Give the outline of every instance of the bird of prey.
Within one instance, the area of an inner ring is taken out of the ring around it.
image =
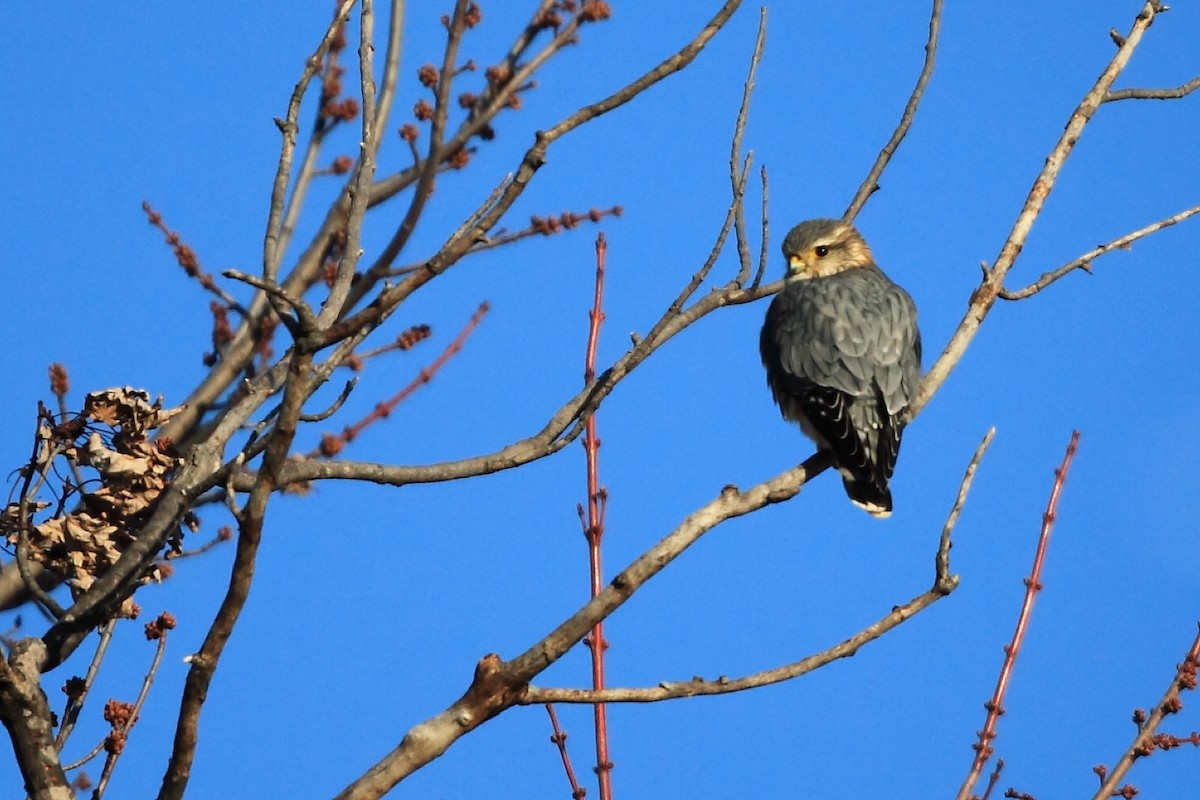
[[[851,224],[834,219],[814,219],[799,224],[787,234],[782,247],[787,264],[785,286],[770,303],[760,337],[760,352],[770,388],[784,418],[798,423],[820,450],[827,451],[841,474],[849,500],[877,518],[887,518],[893,509],[889,482],[895,467],[907,407],[916,394],[920,377],[921,345],[913,299],[880,270],[865,240]]]

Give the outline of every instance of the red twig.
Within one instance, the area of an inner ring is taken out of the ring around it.
[[[979,740],[973,747],[976,752],[971,768],[957,795],[958,800],[968,800],[988,760],[994,752],[991,742],[997,735],[996,730],[1000,716],[1004,713],[1003,702],[1019,650],[1025,634],[1036,594],[1043,588],[1040,579],[1049,538],[1057,513],[1057,504],[1071,463],[1077,448],[1079,432],[1073,431],[1062,463],[1055,473],[1055,479],[1046,510],[1043,515],[1043,521],[1031,572],[1025,581],[1026,591],[1011,642],[1005,646],[1005,657],[993,695],[985,705],[988,712],[984,728],[978,732]]]
[[[103,747],[107,754],[100,778],[92,795],[92,800],[100,800],[103,796],[117,762],[124,750],[130,732],[137,722],[162,659],[166,644],[168,631],[177,625],[174,616],[164,611],[156,619],[145,626],[145,635],[148,640],[157,641],[155,653],[136,701],[132,705],[111,699],[105,708],[105,719],[112,724],[112,730],[103,743]]]
[[[335,456],[363,430],[373,423],[389,416],[394,409],[422,386],[430,382],[439,370],[455,355],[460,352],[466,340],[482,320],[491,307],[484,300],[457,336],[436,359],[418,373],[417,377],[399,392],[387,400],[377,404],[370,414],[357,422],[344,428],[340,435],[330,434],[324,435],[318,448],[308,454],[308,458],[329,457]]]
[[[989,800],[1003,770],[1005,763],[1003,759],[997,759],[996,764],[989,778],[988,783],[980,800]]]
[[[545,707],[549,715],[553,730],[551,741],[557,745],[567,777],[572,789],[572,800],[582,800],[586,795],[586,789],[580,786],[576,778],[566,747],[567,734],[561,728],[553,704],[547,703]]]
[[[586,421],[583,443],[586,455],[587,491],[586,519],[582,506],[578,509],[588,545],[592,598],[603,590],[603,577],[601,553],[607,494],[599,485],[598,472],[598,453],[600,442],[596,432],[596,422],[594,412]],[[605,315],[602,308],[606,247],[606,240],[602,232],[596,239],[596,275],[593,307],[589,313],[589,332],[585,356],[585,385],[591,384],[595,378],[595,364],[600,328]],[[596,770],[601,800],[612,800],[611,773],[613,765],[609,756],[607,733],[606,706],[598,702],[594,707],[596,755]],[[603,625],[598,621],[585,641],[591,653],[593,690],[605,689],[604,653],[608,646],[603,634]]]
[[[162,215],[151,206],[148,201],[142,201],[142,209],[147,217],[148,222],[162,233],[168,245],[172,247],[176,261],[188,276],[196,280],[204,289],[220,298],[228,307],[236,310],[245,317],[248,313],[234,298],[219,287],[212,275],[204,271],[194,250],[183,241],[179,233],[170,229],[164,221]]]
[[[1101,786],[1093,800],[1117,796],[1133,797],[1137,790],[1130,783],[1118,788],[1117,784],[1121,782],[1137,759],[1151,754],[1156,749],[1168,750],[1186,743],[1200,746],[1200,735],[1194,732],[1188,738],[1156,733],[1158,726],[1166,716],[1177,713],[1182,709],[1181,691],[1195,689],[1197,685],[1197,672],[1200,667],[1200,632],[1198,632],[1183,662],[1179,664],[1170,686],[1163,697],[1148,716],[1141,709],[1135,710],[1134,719],[1139,728],[1133,742],[1110,772],[1102,764],[1094,768],[1101,781]]]

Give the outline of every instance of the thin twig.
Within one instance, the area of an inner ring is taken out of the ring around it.
[[[1052,271],[1044,273],[1037,281],[1019,290],[1011,291],[1001,288],[998,295],[1002,299],[1012,301],[1021,300],[1037,293],[1073,270],[1082,269],[1090,273],[1092,261],[1114,250],[1127,250],[1132,243],[1142,238],[1200,213],[1200,204],[1099,246],[1070,262]]]
[[[977,448],[966,470],[954,503],[942,530],[941,541],[935,562],[935,588],[942,587],[954,588],[957,584],[957,578],[950,573],[949,566],[950,538],[966,500],[968,492],[979,464],[994,437],[996,428],[992,427],[987,432]]]
[[[761,243],[758,266],[750,288],[755,289],[760,285],[765,273],[768,264],[769,242],[769,218],[768,214],[769,198],[769,186],[767,169],[764,164],[760,169],[760,175],[762,188]]]
[[[485,300],[477,309],[455,338],[447,346],[440,355],[422,369],[410,383],[390,398],[377,404],[371,412],[359,421],[345,427],[339,435],[326,434],[317,448],[307,454],[306,459],[330,457],[338,453],[370,425],[389,416],[396,407],[423,386],[428,384],[444,365],[460,351],[468,338],[489,311],[490,305]]]
[[[61,752],[72,732],[94,682],[114,632],[116,620],[112,618],[101,627],[96,650],[83,679],[76,692],[72,686],[68,694],[68,702],[63,714],[60,728],[55,740],[55,746]],[[77,679],[71,678],[68,682],[72,681]]]
[[[1025,581],[1026,590],[1011,642],[1004,647],[1005,656],[993,695],[984,706],[988,712],[983,729],[978,732],[978,742],[973,745],[975,755],[970,769],[957,795],[957,800],[968,800],[994,750],[991,743],[995,739],[999,718],[1004,713],[1003,702],[1017,657],[1024,639],[1036,595],[1042,589],[1041,576],[1048,542],[1057,514],[1058,501],[1080,438],[1079,431],[1074,431],[1067,446],[1063,461],[1055,473],[1055,478],[1045,512],[1030,575]]]
[[[322,411],[317,413],[310,414],[306,413],[300,415],[300,421],[309,423],[320,422],[329,418],[337,412],[344,404],[358,383],[358,378],[356,377],[345,383],[342,390],[332,404]]]
[[[282,254],[280,247],[280,231],[282,226],[285,201],[295,147],[300,106],[309,84],[319,69],[323,59],[340,28],[344,25],[355,0],[343,0],[315,51],[309,58],[290,98],[286,118],[275,120],[283,136],[279,161],[273,185],[266,233],[264,237],[263,278],[275,283]]]
[[[940,30],[943,0],[933,0],[923,66],[913,91],[905,107],[899,123],[852,199],[842,218],[845,222],[852,222],[861,210],[871,195],[880,188],[878,182],[889,162],[910,128],[916,112],[933,72]]]
[[[157,646],[151,664],[147,671],[137,698],[125,722],[110,733],[106,740],[107,757],[95,789],[92,795],[92,800],[101,800],[117,763],[126,746],[129,734],[139,720],[141,711],[157,672],[165,650],[168,629],[174,627],[174,618],[165,612],[156,621],[146,625],[148,637],[152,629],[156,631]],[[168,624],[163,624],[164,619],[168,620]]]
[[[79,768],[87,764],[103,751],[107,742],[107,735],[97,742],[92,749],[75,761],[63,765],[63,772],[69,772]]]
[[[730,182],[734,200],[734,226],[740,267],[736,279],[737,285],[744,285],[750,277],[751,267],[750,247],[746,233],[743,197],[746,181],[739,169],[739,162],[743,160],[741,153],[744,132],[748,117],[750,102],[755,86],[755,78],[765,44],[767,17],[767,9],[764,5],[760,10],[759,25],[731,142],[730,163]],[[750,162],[750,153],[746,157],[746,165],[742,170],[748,170]]]
[[[985,791],[979,800],[989,800],[994,789],[998,782],[1004,767],[1005,763],[1003,759],[997,759],[996,765],[991,773]]]
[[[369,207],[370,191],[376,168],[376,159],[381,139],[375,122],[376,106],[376,92],[373,63],[374,9],[373,0],[361,0],[359,60],[361,99],[361,136],[358,162],[354,179],[349,188],[350,203],[346,228],[346,237],[335,277],[322,310],[318,316],[320,324],[327,325],[339,315],[348,295],[361,256],[362,222]]]
[[[435,89],[435,100],[430,127],[428,151],[421,166],[420,176],[408,208],[397,229],[368,272],[371,276],[386,271],[405,246],[423,212],[432,190],[433,180],[442,161],[442,151],[452,82],[457,70],[457,55],[466,26],[465,16],[469,0],[457,0],[447,26],[447,37],[442,64]]]
[[[561,729],[553,704],[546,704],[545,707],[548,713],[552,726],[553,732],[550,738],[557,748],[561,758],[568,781],[571,787],[573,800],[583,800],[587,791],[579,785],[566,747],[567,734]]]
[[[1183,707],[1180,698],[1181,691],[1194,689],[1197,684],[1197,670],[1200,665],[1200,633],[1199,631],[1182,663],[1178,665],[1171,683],[1162,698],[1138,729],[1133,741],[1114,767],[1102,776],[1102,784],[1092,800],[1105,800],[1119,794],[1118,784],[1122,781],[1136,760],[1153,752],[1155,734],[1159,725],[1167,715],[1176,713]]]
[[[1179,99],[1200,88],[1200,75],[1177,87],[1173,88],[1132,88],[1108,91],[1102,102],[1112,102],[1130,99],[1153,99],[1158,100]]]
[[[598,473],[598,454],[601,443],[597,435],[596,416],[594,412],[587,417],[583,442],[586,455],[586,483],[587,493],[586,516],[581,506],[579,513],[589,553],[590,597],[594,598],[603,590],[602,543],[604,534],[607,491],[600,487]],[[589,385],[595,380],[595,364],[601,326],[604,319],[603,298],[607,245],[604,233],[599,233],[596,242],[596,267],[593,305],[589,312],[589,326],[585,356],[584,385]],[[593,707],[595,736],[596,772],[601,800],[612,800],[611,773],[613,766],[609,753],[607,718],[604,703],[598,703]],[[593,689],[600,691],[605,688],[605,653],[610,643],[604,637],[602,621],[597,621],[584,641],[590,651]]]

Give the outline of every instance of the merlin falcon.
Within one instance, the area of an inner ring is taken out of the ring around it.
[[[760,337],[760,352],[770,388],[784,418],[798,423],[803,432],[832,457],[851,501],[879,519],[891,515],[892,499],[889,484],[897,460],[906,409],[916,394],[920,379],[921,345],[914,303],[906,291],[891,281],[878,267],[865,240],[851,224],[831,219],[814,219],[799,224],[787,234],[782,247],[787,265],[785,284],[769,306]]]

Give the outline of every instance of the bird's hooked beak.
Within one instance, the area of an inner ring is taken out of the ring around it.
[[[792,254],[788,256],[788,277],[801,278],[807,278],[816,277],[822,274],[815,251],[811,249],[804,253]]]

